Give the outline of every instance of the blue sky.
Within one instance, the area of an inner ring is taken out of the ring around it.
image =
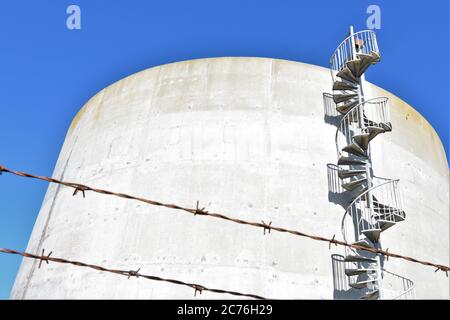
[[[71,119],[87,100],[104,87],[126,76],[146,68],[166,63],[197,58],[224,56],[247,56],[270,57],[300,61],[327,67],[330,55],[347,33],[349,25],[354,25],[355,30],[366,29],[366,8],[372,3],[381,7],[381,29],[377,33],[383,62],[368,72],[367,79],[393,93],[415,107],[433,126],[441,137],[448,155],[449,136],[449,0],[417,1],[384,1],[344,0],[339,1],[257,0],[160,0],[156,1],[132,0],[50,0],[30,1],[17,0],[0,2],[0,164],[16,169],[44,175],[51,175]],[[5,175],[0,176],[0,246],[24,251],[47,187],[46,183]],[[0,298],[8,298],[20,261],[18,257],[0,254]],[[66,29],[66,9],[71,3],[81,7],[82,30],[71,30]]]

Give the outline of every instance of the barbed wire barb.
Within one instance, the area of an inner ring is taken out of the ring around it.
[[[268,230],[269,235],[270,234],[272,221],[270,221],[267,225],[262,219],[261,221],[263,225],[263,229],[264,235],[266,234],[266,230]]]
[[[40,269],[41,267],[42,262],[45,261],[48,265],[49,263],[49,259],[52,253],[52,250],[46,257],[44,253],[45,253],[45,249],[42,249],[42,253],[40,257],[39,262],[38,268]]]
[[[194,211],[194,216],[197,215],[207,215],[208,213],[209,212],[205,210],[205,207],[204,207],[200,209],[199,206],[199,201],[197,201],[196,204],[196,209]]]
[[[194,297],[196,296],[197,292],[200,294],[202,294],[202,292],[204,289],[204,287],[203,286],[195,285],[194,286]]]
[[[338,245],[335,240],[335,233],[329,242],[329,250],[331,250],[331,245],[334,243],[336,247]]]
[[[73,183],[74,193],[73,191],[73,196],[75,196],[80,190],[82,193],[83,198],[85,198],[85,191],[89,189],[85,186],[74,184]]]
[[[128,271],[128,279],[130,279],[130,277],[134,277],[139,278],[140,275],[139,272],[141,269],[140,267],[138,270],[134,271],[132,270]]]

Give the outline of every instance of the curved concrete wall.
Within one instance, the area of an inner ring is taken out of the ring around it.
[[[272,221],[276,225],[330,237],[334,234],[341,239],[340,226],[345,209],[329,200],[327,164],[337,162],[334,140],[336,127],[324,120],[322,93],[331,91],[331,78],[328,69],[296,62],[259,58],[217,58],[181,62],[148,69],[117,82],[98,93],[78,113],[69,130],[54,172],[53,177],[191,207],[198,201],[209,210],[253,221]],[[265,236],[260,229],[205,217],[196,217],[168,209],[150,206],[133,201],[87,192],[86,199],[72,196],[72,189],[50,185],[27,248],[31,252],[40,252],[41,248],[51,249],[54,255],[124,269],[140,269],[144,273],[203,284],[207,286],[257,294],[270,298],[337,298],[333,276],[331,254],[344,252],[339,246],[328,250],[328,244],[275,232]],[[383,246],[393,251],[446,264],[449,259],[449,200],[447,160],[438,136],[426,121],[412,108],[394,96],[372,85],[367,85],[372,94],[390,96],[394,131],[376,138],[372,149],[375,175],[401,179],[408,219],[382,234]],[[52,263],[38,270],[36,261],[24,260],[11,295],[15,298],[193,298],[193,290],[171,284],[124,278],[80,268]],[[449,298],[448,278],[431,268],[391,258],[385,265],[387,269],[416,281],[418,298]],[[231,296],[203,292],[201,298],[226,298]]]

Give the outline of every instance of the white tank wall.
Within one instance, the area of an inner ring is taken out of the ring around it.
[[[341,239],[340,226],[344,209],[328,200],[327,163],[336,163],[335,127],[324,121],[322,93],[331,91],[331,78],[328,69],[290,61],[259,58],[216,58],[181,62],[148,69],[117,82],[98,93],[80,111],[70,127],[53,176],[58,178],[186,206],[194,207],[197,200],[209,210],[252,221],[272,221],[276,225],[330,237],[334,234]],[[81,195],[72,198],[73,189],[50,185],[28,245],[28,251],[52,250],[54,255],[122,269],[139,269],[145,273],[202,284],[206,286],[252,293],[271,298],[333,298],[333,278],[331,254],[344,252],[339,246],[328,250],[328,244],[277,232],[264,236],[262,230],[229,222],[146,205],[138,202],[87,192],[85,200]],[[377,176],[400,178],[406,205],[407,219],[382,234],[383,246],[393,251],[445,264],[449,263],[449,212],[448,165],[440,140],[429,124],[413,109],[401,100],[370,84],[372,95],[390,96],[393,131],[376,138],[373,144],[374,169]],[[36,261],[24,259],[11,294],[11,298],[193,298],[193,289],[134,278],[129,279],[81,268],[51,263],[38,270]],[[417,298],[449,298],[449,283],[443,272],[434,273],[434,269],[391,258],[384,267],[417,282]],[[203,292],[201,298],[228,298],[232,296]]]

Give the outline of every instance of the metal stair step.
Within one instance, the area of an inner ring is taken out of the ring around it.
[[[342,70],[337,73],[337,76],[343,79],[351,82],[358,83],[358,81],[348,67],[344,67]]]
[[[360,68],[359,72],[361,73],[360,76],[367,71],[367,70],[372,64],[371,62],[364,60],[362,60],[360,64]]]
[[[340,156],[338,160],[338,165],[366,165],[366,161],[357,159],[350,158],[348,157]]]
[[[351,90],[353,91],[358,89],[357,85],[353,83],[345,81],[335,81],[333,85],[333,90]]]
[[[337,111],[341,113],[341,114],[345,114],[352,108],[358,104],[360,102],[356,99],[352,100],[350,100],[350,101],[342,105],[336,107]]]
[[[369,143],[370,139],[369,140],[370,134],[366,133],[360,133],[362,134],[357,134],[352,137],[353,141],[358,144],[359,147],[364,150],[367,150],[368,148]]]
[[[373,60],[373,56],[369,53],[356,53],[356,55],[358,58],[362,58],[366,57],[371,59],[372,60]]]
[[[372,61],[372,64],[374,64],[380,61],[381,57],[379,53],[372,51],[369,54],[365,53],[356,53],[356,56],[361,59],[362,59],[366,58]]]
[[[353,254],[349,254],[351,255],[347,255],[344,259],[345,262],[368,262],[375,263],[378,261],[375,259]]]
[[[355,78],[358,78],[362,76],[366,70],[370,67],[371,63],[364,59],[354,59],[356,60],[351,60],[346,63],[347,68],[351,71]]]
[[[360,64],[360,60],[358,59],[354,59],[356,60],[351,60],[346,62],[346,66],[351,72],[354,76],[356,78],[360,77],[361,74],[359,74]]]
[[[393,221],[397,223],[405,220],[405,216],[397,213],[378,213],[373,215],[373,218],[379,220],[377,219],[382,220]],[[375,209],[374,207],[374,211],[377,211],[376,207]],[[405,214],[403,211],[401,212],[404,214]]]
[[[392,124],[389,122],[385,123],[380,123],[380,126],[383,127],[384,130],[387,131],[392,131]]]
[[[358,96],[358,94],[356,93],[348,93],[344,94],[334,94],[333,96],[333,100],[335,103],[339,103],[347,101]]]
[[[353,283],[349,283],[350,286],[354,288],[361,289],[367,287],[368,287],[369,284],[375,284],[377,281],[377,279],[369,279],[367,280],[361,281]]]
[[[366,172],[366,170],[344,170],[340,169],[338,173],[339,178],[343,179],[351,177],[358,175],[365,174]]]
[[[362,296],[360,299],[367,300],[375,300],[379,299],[379,290],[376,290],[369,292]]]
[[[369,141],[376,137],[379,134],[385,132],[385,130],[384,129],[377,126],[369,126],[367,127],[369,134]]]
[[[368,239],[374,243],[377,243],[378,241],[382,230],[378,228],[373,228],[375,229],[370,229],[362,230],[362,232]]]
[[[376,213],[378,213],[373,217],[376,219],[381,219],[398,222],[405,220],[406,214],[403,210],[379,203],[377,199],[373,196],[373,208]]]
[[[393,226],[397,223],[396,222],[388,220],[381,219],[377,219],[377,223],[378,222],[382,232]]]
[[[352,245],[356,245],[365,247],[369,248],[373,248],[375,247],[372,242],[371,242],[367,239],[362,239],[352,243]],[[356,250],[358,250],[357,248]]]
[[[378,123],[369,119],[364,115],[363,120],[365,126],[368,127],[379,127],[384,131],[382,132],[388,131],[392,131],[392,124],[389,122],[384,123],[382,122]]]
[[[358,144],[354,143],[351,144],[343,148],[342,150],[355,155],[365,157],[367,156],[365,152]]]
[[[345,273],[347,276],[351,276],[363,274],[372,273],[377,271],[377,269],[373,268],[362,268],[352,269],[348,268],[350,269],[345,269]]]
[[[369,54],[363,53],[357,53],[357,57],[361,60],[363,64],[367,64],[371,65],[376,63],[380,60],[380,56],[377,54],[373,52]]]
[[[367,178],[363,178],[361,179],[355,180],[348,182],[342,184],[342,187],[347,190],[350,191],[355,189],[360,186],[365,182],[367,181]]]
[[[377,52],[371,51],[371,53],[370,53],[374,59],[374,63],[376,63],[380,61],[381,59],[381,55]]]

